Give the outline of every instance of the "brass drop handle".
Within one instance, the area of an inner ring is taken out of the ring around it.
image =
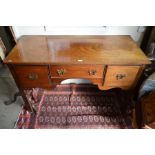
[[[98,72],[95,70],[89,70],[88,72],[90,76],[93,75],[94,75]]]
[[[117,74],[116,77],[117,80],[125,78],[127,76],[124,74]]]
[[[67,71],[64,69],[58,69],[57,72],[59,75],[60,76],[65,75],[63,74]]]
[[[30,73],[28,76],[28,77],[30,80],[34,80],[38,79],[38,75],[34,73]]]

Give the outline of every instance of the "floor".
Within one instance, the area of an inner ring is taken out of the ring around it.
[[[4,102],[7,101],[12,98],[14,93],[17,92],[18,92],[18,90],[14,81],[7,67],[0,64],[0,129],[10,129],[14,128],[14,126],[18,117],[19,113],[21,110],[21,109],[23,102],[22,98],[20,97],[17,98],[16,102],[10,105],[5,105]]]
[[[131,123],[131,107],[132,103],[131,100],[126,92],[119,89],[115,89],[106,91],[102,91],[97,88],[97,86],[88,84],[70,84],[65,84],[63,85],[57,85],[56,88],[51,91],[47,90],[43,91],[41,88],[40,91],[36,91],[35,95],[32,99],[37,99],[39,104],[34,104],[35,110],[36,108],[37,115],[31,114],[24,110],[23,111],[17,124],[17,128],[22,129],[64,129],[106,129],[113,129],[117,128],[120,129],[128,128],[132,128]],[[42,96],[41,98],[36,96]]]

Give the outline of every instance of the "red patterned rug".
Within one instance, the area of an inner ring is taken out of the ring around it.
[[[103,91],[99,90],[96,86],[92,85],[81,85],[72,84],[68,85],[59,85],[54,89],[50,91],[45,90],[41,89],[35,89],[30,91],[26,91],[27,96],[29,100],[34,106],[38,114],[34,115],[23,109],[20,114],[16,124],[15,128],[22,129],[37,129],[66,128],[77,128],[75,129],[84,128],[95,128],[93,129],[102,128],[109,128],[113,129],[116,128],[120,129],[127,128],[132,128],[131,123],[131,112],[132,102],[126,92],[119,89],[112,89],[107,91]]]

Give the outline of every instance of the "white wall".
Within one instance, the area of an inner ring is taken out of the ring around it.
[[[25,35],[131,35],[132,38],[139,44],[140,44],[143,36],[144,30],[145,32],[145,27],[135,26],[99,26],[93,27],[89,26],[81,27],[61,27],[43,26],[14,26],[13,29],[15,33],[16,38],[18,39],[20,36]]]

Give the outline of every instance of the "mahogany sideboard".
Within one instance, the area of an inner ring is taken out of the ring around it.
[[[27,107],[30,111],[34,111],[32,105],[28,102],[24,92],[25,89],[31,89],[37,87],[48,89],[50,89],[57,84],[66,79],[77,78],[81,78],[90,80],[94,84],[98,85],[99,89],[104,90],[112,88],[117,87],[124,89],[133,89],[135,86],[146,64],[149,64],[150,62],[139,47],[132,39],[130,36],[126,36],[121,36],[22,36],[18,41],[16,45],[9,54],[4,61],[8,66],[11,72],[23,98]]]

